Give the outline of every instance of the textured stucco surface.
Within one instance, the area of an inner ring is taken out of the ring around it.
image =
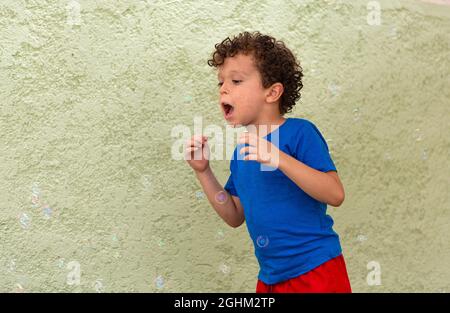
[[[381,25],[369,25],[367,1],[233,1],[233,5],[215,1],[131,1],[81,0],[79,8],[67,6],[69,1],[1,0],[0,5],[0,234],[0,292],[66,291],[71,292],[254,292],[258,267],[245,225],[235,229],[226,226],[202,195],[200,187],[187,163],[171,159],[172,130],[175,125],[186,125],[193,129],[193,116],[201,116],[204,124],[226,125],[218,106],[215,72],[205,64],[215,43],[242,30],[259,30],[285,41],[298,56],[305,71],[303,97],[290,116],[308,118],[317,125],[327,140],[346,191],[346,200],[340,208],[328,207],[341,240],[354,292],[450,291],[450,215],[449,182],[450,122],[449,59],[450,7],[414,1],[381,1]],[[368,262],[377,261],[381,270],[381,285],[368,285]],[[228,176],[228,160],[214,160],[211,165],[220,182],[224,184]]]

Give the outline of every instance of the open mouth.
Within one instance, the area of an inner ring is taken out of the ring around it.
[[[234,108],[231,104],[223,102],[221,103],[225,116],[225,118],[229,118],[232,114],[234,110]]]

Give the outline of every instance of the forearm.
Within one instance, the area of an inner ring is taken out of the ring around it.
[[[238,213],[235,205],[233,200],[230,195],[221,185],[217,180],[215,176],[210,168],[209,168],[202,172],[194,171],[210,203],[213,207],[219,216],[229,225],[236,228],[236,225],[240,225],[242,217],[240,217]],[[221,195],[224,197],[221,197],[220,193],[224,193]]]
[[[342,186],[334,178],[327,174],[310,167],[300,161],[285,153],[280,150],[279,169],[295,183],[299,187],[306,193],[313,198],[321,202],[337,207],[343,202],[344,194]]]

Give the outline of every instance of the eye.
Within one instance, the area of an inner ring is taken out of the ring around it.
[[[233,83],[237,84],[238,83],[243,82],[240,80],[233,80]]]
[[[221,85],[222,87],[222,84],[224,83],[220,82],[216,85],[220,87]]]

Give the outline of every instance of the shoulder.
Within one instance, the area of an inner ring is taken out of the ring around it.
[[[319,131],[316,125],[311,121],[303,118],[293,117],[291,118],[290,119],[291,131],[297,135],[307,135],[312,132],[319,132]]]
[[[312,121],[302,118],[292,118],[291,131],[290,130],[291,135],[289,137],[289,144],[294,156],[299,156],[306,152],[306,150],[322,149],[324,147],[328,150],[328,146],[324,137],[321,133],[316,125]]]

